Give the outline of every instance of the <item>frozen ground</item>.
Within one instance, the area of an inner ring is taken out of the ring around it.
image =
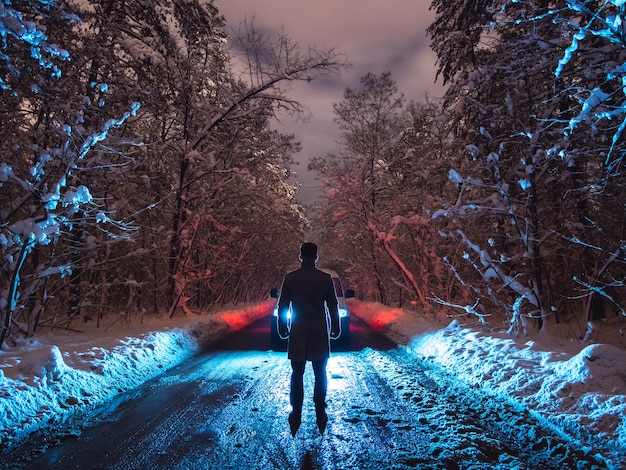
[[[593,333],[598,343],[585,343],[579,340],[574,325],[549,326],[548,331],[536,332],[522,338],[513,338],[503,329],[487,329],[475,323],[465,326],[459,318],[446,325],[437,324],[409,311],[387,308],[378,304],[355,302],[351,304],[353,312],[399,344],[405,344],[410,351],[423,358],[445,367],[463,381],[523,404],[539,419],[555,430],[562,430],[586,442],[610,448],[613,454],[609,463],[616,468],[626,468],[626,361],[626,340],[623,335],[624,317],[615,318],[611,324],[603,323],[600,331]]]
[[[464,381],[526,405],[541,421],[599,447],[607,446],[613,450],[610,467],[621,468],[626,466],[622,456],[626,454],[626,346],[619,324],[605,325],[602,334],[594,334],[597,342],[592,344],[582,342],[567,328],[514,339],[503,332],[456,320],[445,326],[409,311],[353,300],[350,304],[353,313],[416,355],[443,366]],[[50,333],[0,351],[0,447],[6,452],[34,431],[63,422],[98,405],[119,393],[133,388],[197,353],[204,345],[269,314],[273,307],[271,302],[228,310],[209,315],[150,321],[143,325],[105,325],[98,329],[84,326],[83,331]]]

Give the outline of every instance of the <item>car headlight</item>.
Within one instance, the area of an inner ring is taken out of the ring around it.
[[[341,318],[343,317],[347,317],[348,313],[347,309],[343,308],[338,308],[339,317]],[[290,319],[292,315],[291,309],[289,309],[287,313],[287,318]],[[278,316],[278,310],[276,307],[273,312],[273,316],[276,317]]]
[[[274,317],[278,317],[278,310],[276,307],[273,312],[273,315]],[[291,319],[292,313],[290,308],[287,313],[287,318],[290,319]]]

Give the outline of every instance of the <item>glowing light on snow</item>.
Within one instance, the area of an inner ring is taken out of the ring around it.
[[[360,318],[368,318],[367,322],[371,328],[377,331],[387,330],[393,324],[402,320],[406,316],[405,311],[399,308],[394,308],[377,304],[370,304],[358,302],[352,302],[352,299],[348,299],[349,307],[353,314],[354,314]]]
[[[401,309],[396,308],[394,309],[384,310],[380,312],[380,314],[373,319],[372,326],[374,330],[379,331],[386,329],[389,326],[394,323],[402,317],[404,313]]]
[[[456,170],[452,169],[450,169],[448,175],[448,179],[456,183],[463,183],[463,179],[462,178]]]
[[[12,167],[7,165],[3,162],[4,163],[0,163],[0,183],[3,183],[7,181],[13,174]]]
[[[64,266],[52,267],[45,269],[38,274],[38,278],[43,278],[59,274],[63,277],[68,276],[72,274],[72,268],[68,265],[62,265]]]
[[[260,318],[269,314],[268,307],[269,304],[260,304],[251,307],[239,310],[225,312],[219,315],[220,320],[224,322],[232,331],[237,331],[249,325],[251,318]]]
[[[32,167],[30,171],[32,176],[38,181],[44,174],[44,166],[50,159],[51,158],[49,154],[43,154],[39,159],[39,160],[36,165]]]
[[[231,330],[238,331],[245,327],[248,323],[247,319],[239,312],[231,312],[229,313],[225,313],[220,316],[221,320],[225,322]]]
[[[578,48],[579,42],[583,40],[586,36],[585,31],[581,29],[578,33],[573,36],[571,45],[566,49],[563,58],[559,60],[558,66],[554,73],[554,74],[558,79],[564,67],[570,60],[573,54]]]

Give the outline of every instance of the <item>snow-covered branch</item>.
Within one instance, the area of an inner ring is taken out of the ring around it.
[[[476,308],[479,303],[478,298],[473,305],[461,305],[446,301],[436,296],[428,299],[439,304],[463,311],[465,313],[462,315],[475,315],[479,320],[482,324],[486,324],[485,318],[490,316],[490,314],[480,313]]]

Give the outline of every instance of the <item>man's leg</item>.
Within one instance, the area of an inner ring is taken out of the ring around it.
[[[304,396],[303,379],[306,362],[295,361],[291,360],[292,372],[291,379],[290,402],[293,410],[290,419],[292,418],[296,420],[300,419]]]
[[[320,361],[314,361],[312,364],[315,378],[314,393],[314,401],[318,420],[322,419],[326,420],[326,414],[325,410],[326,404],[325,402],[327,390],[327,375],[326,373],[327,359]]]

